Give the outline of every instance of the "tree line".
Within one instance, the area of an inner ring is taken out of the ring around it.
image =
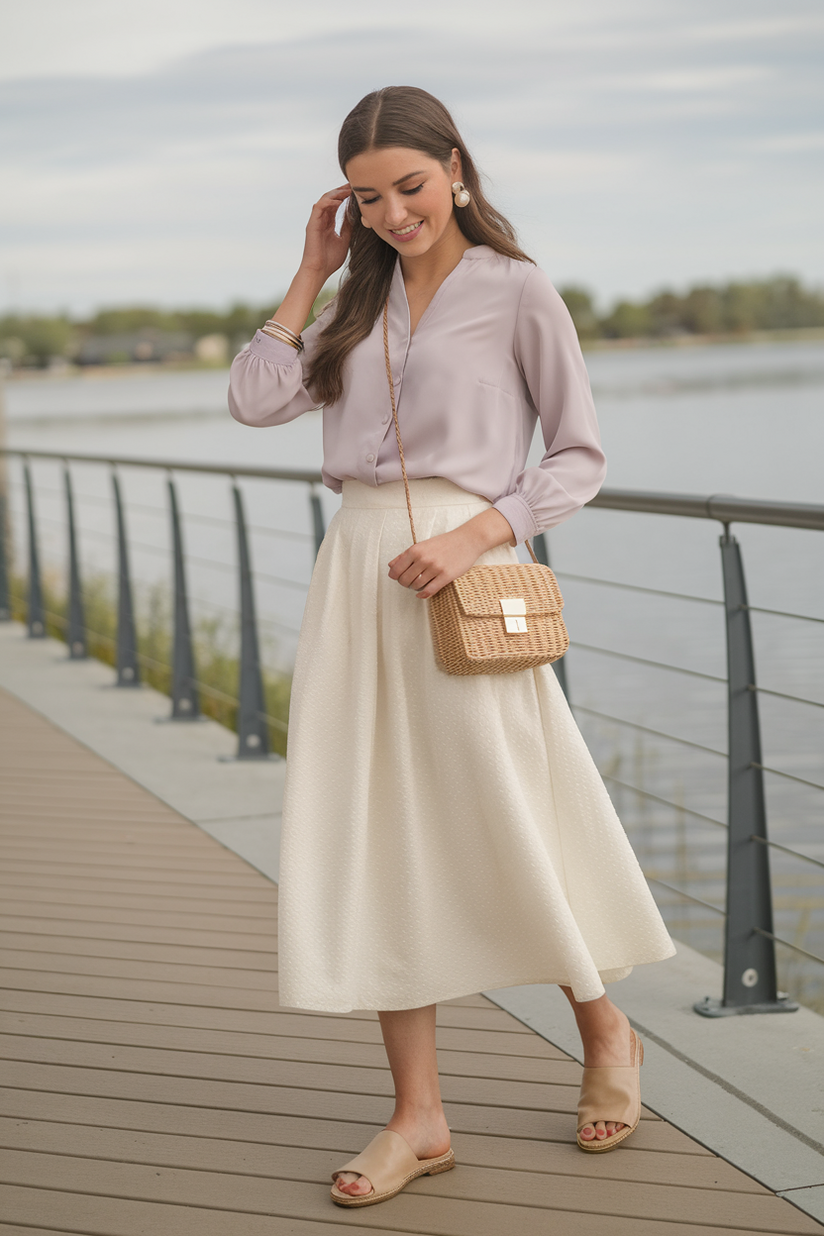
[[[57,358],[91,364],[106,359],[120,360],[170,358],[183,361],[197,354],[197,342],[205,338],[225,340],[225,357],[232,357],[252,336],[259,325],[277,312],[279,301],[260,306],[237,302],[225,311],[193,308],[168,310],[141,306],[102,309],[87,318],[74,318],[67,314],[49,315],[8,314],[0,319],[0,357],[13,366],[46,366]],[[598,311],[593,296],[585,287],[569,285],[559,288],[582,340],[662,339],[701,335],[745,337],[755,332],[824,327],[824,291],[805,287],[796,276],[781,275],[766,279],[730,282],[719,286],[700,284],[683,293],[663,289],[645,300],[619,299],[605,314]],[[212,355],[220,360],[220,348]]]
[[[582,287],[568,286],[559,289],[575,323],[580,338],[585,340],[645,338],[658,339],[694,335],[746,335],[762,331],[780,331],[824,326],[824,291],[805,288],[797,278],[788,274],[762,280],[728,283],[718,286],[699,284],[682,294],[665,289],[642,301],[620,300],[605,314],[598,314],[590,293]]]

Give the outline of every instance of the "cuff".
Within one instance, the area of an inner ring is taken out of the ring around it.
[[[517,493],[511,493],[500,498],[493,504],[493,508],[499,511],[508,521],[512,529],[517,544],[521,544],[527,539],[537,534],[538,529],[532,512],[529,506],[522,496]]]
[[[249,351],[254,355],[267,362],[279,365],[289,365],[299,361],[300,354],[292,346],[274,338],[260,330],[257,330],[249,346]]]

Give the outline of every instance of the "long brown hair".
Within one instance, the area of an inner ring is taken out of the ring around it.
[[[437,98],[417,87],[386,87],[365,96],[345,118],[339,135],[338,156],[342,172],[354,156],[371,150],[399,147],[420,151],[449,168],[453,149],[460,151],[462,181],[472,197],[467,207],[453,209],[461,232],[474,244],[483,244],[516,261],[532,261],[518,246],[514,228],[485,198],[479,174],[448,110]],[[349,197],[349,216],[352,223],[348,271],[336,298],[335,314],[320,335],[308,378],[321,402],[333,403],[343,395],[343,365],[350,350],[370,333],[388,295],[398,252],[369,228],[360,225],[361,212],[354,194]]]

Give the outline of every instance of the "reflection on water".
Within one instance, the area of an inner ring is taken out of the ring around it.
[[[562,581],[572,642],[567,671],[577,716],[646,872],[712,905],[723,905],[726,790],[725,688],[722,682],[615,658],[595,649],[615,650],[720,678],[725,672],[723,612],[716,603],[721,597],[719,525],[706,521],[587,510],[549,534],[552,559]],[[824,343],[631,349],[586,355],[609,461],[608,486],[824,503]],[[10,446],[316,469],[321,459],[321,417],[315,412],[267,432],[237,425],[226,412],[226,372],[206,371],[16,382],[7,389]],[[824,784],[822,731],[824,692],[824,623],[754,613],[758,686],[811,701],[804,705],[766,694],[760,697],[765,764],[819,785]],[[267,661],[274,666],[290,664],[311,569],[311,520],[306,487],[244,481]],[[742,546],[751,605],[824,619],[824,534],[740,524],[733,529]],[[194,614],[233,616],[236,607],[232,515],[226,480],[179,475]],[[135,574],[143,582],[169,578],[165,475],[122,469]],[[824,956],[824,892],[820,869],[772,852],[777,935]],[[771,838],[824,860],[823,794],[796,782],[766,774]],[[80,496],[81,554],[86,571],[114,564],[109,480],[99,468],[78,465],[72,472]],[[654,884],[653,889],[675,936],[720,959],[721,917]],[[61,481],[57,465],[35,465],[44,558],[62,566],[65,552]],[[824,968],[780,946],[781,987],[824,1010]],[[580,577],[605,579],[704,598],[689,602],[616,590]],[[23,549],[19,475],[15,466],[13,495],[17,546]],[[327,522],[339,500],[326,491],[323,500]]]

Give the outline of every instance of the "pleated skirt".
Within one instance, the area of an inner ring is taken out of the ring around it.
[[[388,577],[388,562],[411,543],[403,484],[393,482],[374,488],[350,479],[317,557],[302,624],[293,679],[282,824],[279,911],[280,1001],[285,1006],[334,1012],[412,1008],[488,989],[541,982],[569,985],[578,1001],[594,999],[635,965],[664,959],[675,951],[643,875],[550,665],[511,674],[456,677],[439,670],[434,659],[426,602]],[[455,528],[492,504],[445,479],[412,480],[412,502],[419,541]],[[515,562],[515,550],[505,545],[483,554],[479,562]]]

